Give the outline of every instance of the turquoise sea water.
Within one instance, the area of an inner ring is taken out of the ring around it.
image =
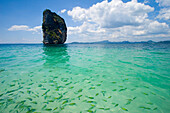
[[[170,44],[91,44],[70,44],[54,46],[44,46],[41,44],[22,44],[16,45],[8,44],[6,45],[0,45],[0,113],[17,113],[36,112],[46,113],[50,112],[69,113],[84,113],[88,112],[105,113],[169,113],[170,111]]]

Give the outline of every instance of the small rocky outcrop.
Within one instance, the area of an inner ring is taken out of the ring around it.
[[[46,9],[43,13],[43,21],[42,25],[43,35],[43,43],[46,44],[62,44],[66,41],[67,37],[67,29],[64,19],[62,18],[58,15],[56,13],[52,12],[48,9]]]

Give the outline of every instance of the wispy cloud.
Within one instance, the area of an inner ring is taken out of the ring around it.
[[[156,0],[157,4],[158,2],[160,7],[161,5],[161,7],[164,6],[170,6],[170,0]]]
[[[28,27],[30,26],[24,25],[15,25],[11,26],[8,30],[9,31],[31,31],[40,33],[42,31],[42,27],[40,26],[36,26],[32,28]]]
[[[157,18],[165,20],[170,20],[170,9],[166,8],[161,9],[159,12],[159,16],[158,14]]]
[[[68,10],[64,9],[59,12],[64,13]]]

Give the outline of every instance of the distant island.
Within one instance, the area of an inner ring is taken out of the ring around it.
[[[133,42],[126,41],[118,42],[111,42],[107,40],[103,40],[105,41],[90,42],[73,42],[68,44],[132,44],[145,43],[170,43],[170,40],[164,41],[155,42],[151,40],[147,41]]]

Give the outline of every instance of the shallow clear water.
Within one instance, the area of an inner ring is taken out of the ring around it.
[[[114,112],[119,113],[168,113],[170,109],[170,44],[95,44],[71,44],[55,46],[44,46],[40,44],[30,45],[11,45],[0,45],[0,112],[5,113],[12,112],[10,113],[41,112],[80,113],[92,112],[103,113],[110,113]]]

